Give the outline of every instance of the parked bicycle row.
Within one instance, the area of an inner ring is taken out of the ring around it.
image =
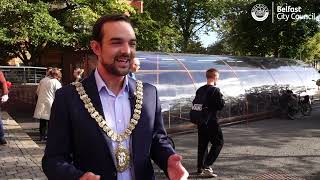
[[[296,119],[305,116],[311,115],[313,99],[313,95],[309,95],[308,89],[301,87],[292,88],[288,85],[280,85],[274,86],[253,87],[245,91],[245,93],[237,97],[225,96],[225,107],[222,111],[218,112],[218,116],[220,119],[232,117],[243,116],[252,114],[257,113],[269,112],[278,117],[292,119]],[[164,112],[164,118],[166,122],[170,121],[171,124],[179,124],[184,122],[190,118],[188,112],[190,109],[191,101],[193,97],[190,98],[180,99],[180,101],[175,103],[175,105],[170,107],[170,111]]]

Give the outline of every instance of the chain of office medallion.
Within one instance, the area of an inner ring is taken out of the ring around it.
[[[91,100],[86,93],[83,87],[81,82],[73,82],[72,85],[74,85],[79,95],[90,115],[98,124],[103,131],[114,141],[121,142],[129,137],[139,121],[141,112],[143,99],[143,85],[141,81],[137,80],[136,92],[134,93],[136,97],[134,113],[129,123],[129,125],[125,130],[124,132],[119,134],[117,133],[109,127],[104,119],[95,108],[91,102]]]

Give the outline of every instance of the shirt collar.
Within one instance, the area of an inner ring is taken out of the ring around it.
[[[97,69],[96,67],[95,72],[94,74],[97,86],[98,91],[99,93],[104,86],[106,90],[107,90],[108,94],[113,94],[112,91],[109,90],[99,73]],[[121,90],[119,94],[123,93],[121,92],[127,92],[128,94],[129,90],[128,80],[127,76],[125,76],[124,83],[124,85]]]

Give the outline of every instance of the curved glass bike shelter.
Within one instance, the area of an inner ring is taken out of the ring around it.
[[[170,128],[180,124],[189,122],[189,112],[196,90],[206,83],[205,73],[207,69],[212,68],[218,69],[220,73],[220,79],[217,85],[223,94],[226,102],[225,108],[218,114],[221,119],[233,117],[273,111],[279,105],[278,100],[282,90],[290,89],[295,93],[302,95],[308,94],[312,96],[319,95],[319,89],[315,82],[320,76],[316,69],[298,60],[274,58],[248,57],[223,56],[213,55],[177,54],[169,54],[158,52],[137,52],[137,58],[139,58],[141,63],[141,69],[136,74],[136,78],[154,85],[157,87],[161,103],[164,120],[166,127]]]

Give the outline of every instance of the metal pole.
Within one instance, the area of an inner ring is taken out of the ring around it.
[[[171,113],[170,110],[171,112],[170,108],[171,109],[169,104],[168,120],[168,124],[169,122],[168,126],[170,129],[171,125],[171,120],[170,115],[171,117]]]
[[[24,66],[23,71],[23,81],[25,85],[26,82],[26,71]]]
[[[36,69],[34,67],[34,83],[36,83],[36,76],[37,78],[36,73]]]

